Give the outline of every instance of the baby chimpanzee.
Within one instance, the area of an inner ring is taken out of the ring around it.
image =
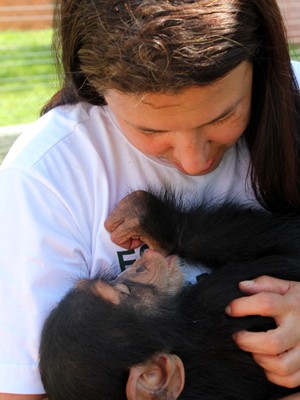
[[[155,399],[166,400],[266,400],[277,399],[299,390],[276,386],[267,380],[261,367],[256,364],[251,355],[239,349],[232,338],[233,333],[240,330],[263,331],[274,328],[276,324],[272,318],[257,316],[231,318],[223,311],[230,301],[245,294],[238,289],[238,282],[262,275],[267,275],[300,282],[300,217],[272,215],[263,210],[242,207],[233,203],[227,203],[211,206],[204,205],[188,210],[175,206],[174,199],[166,194],[160,198],[142,191],[136,191],[122,200],[107,221],[106,226],[112,233],[112,240],[128,248],[136,248],[143,240],[152,248],[115,280],[89,279],[79,281],[52,312],[46,322],[42,333],[40,349],[40,372],[49,400],[151,400]],[[208,266],[213,272],[201,276],[197,283],[188,285],[184,283],[177,255],[187,258],[191,262],[200,262]]]

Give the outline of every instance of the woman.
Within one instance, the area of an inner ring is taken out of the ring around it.
[[[104,227],[105,220],[117,202],[130,190],[152,186],[163,187],[170,183],[177,192],[192,198],[208,192],[216,199],[237,198],[242,202],[254,202],[274,212],[300,212],[299,179],[299,118],[300,104],[298,87],[290,60],[282,20],[275,0],[226,0],[220,3],[206,0],[134,0],[122,1],[100,0],[62,0],[57,6],[57,55],[62,50],[63,79],[62,88],[44,108],[44,115],[15,144],[1,167],[0,182],[0,241],[3,247],[0,255],[2,304],[9,304],[0,311],[2,345],[0,349],[0,399],[39,399],[44,395],[37,370],[37,357],[40,329],[47,314],[77,278],[92,276],[107,269],[119,272],[134,261],[139,251],[126,251],[112,243]],[[257,313],[276,317],[278,329],[260,335],[241,332],[236,338],[238,344],[253,355],[264,368],[269,379],[278,384],[293,387],[300,384],[300,284],[264,278],[241,286],[253,295],[228,305],[228,313],[234,316]]]

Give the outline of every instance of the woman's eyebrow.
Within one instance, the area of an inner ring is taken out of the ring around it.
[[[239,104],[240,104],[244,97],[243,98],[239,98],[233,105],[231,105],[215,118],[196,127],[195,129],[198,129],[204,126],[212,124],[217,121],[222,119],[231,114]],[[136,125],[132,124],[133,127],[138,130],[151,133],[161,133],[168,132],[168,130],[153,129],[151,128]]]

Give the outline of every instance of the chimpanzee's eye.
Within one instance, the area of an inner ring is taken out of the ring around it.
[[[127,285],[123,284],[116,284],[118,285],[114,285],[114,288],[118,290],[120,292],[124,294],[129,295],[131,292],[130,288]]]
[[[146,270],[145,266],[141,264],[142,265],[138,265],[136,269],[136,272],[139,273],[144,272]]]

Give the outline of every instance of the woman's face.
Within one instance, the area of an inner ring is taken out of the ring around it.
[[[193,86],[172,95],[161,93],[145,93],[141,95],[130,94],[111,89],[106,92],[105,98],[117,120],[124,135],[134,146],[146,155],[160,159],[174,166],[184,173],[193,176],[208,174],[217,168],[226,150],[235,144],[246,128],[250,119],[252,84],[252,65],[245,61],[240,64],[227,75],[214,83],[203,87]]]

